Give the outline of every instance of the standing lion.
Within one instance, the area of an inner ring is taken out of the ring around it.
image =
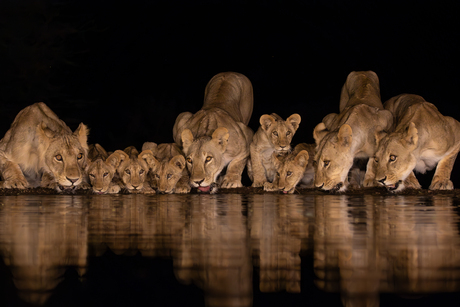
[[[59,191],[73,189],[87,184],[83,182],[84,174],[84,169],[86,165],[88,148],[87,142],[88,128],[82,122],[73,133],[67,125],[52,111],[43,102],[39,102],[25,108],[17,115],[10,128],[0,142],[0,172],[2,179],[0,183],[0,188],[13,188],[24,189],[30,187],[42,187],[55,189]]]

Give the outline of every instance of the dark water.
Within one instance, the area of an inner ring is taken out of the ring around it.
[[[460,272],[459,199],[444,195],[433,196],[305,195],[172,195],[62,196],[0,196],[0,306],[28,306],[33,304],[47,306],[432,306],[460,306]]]

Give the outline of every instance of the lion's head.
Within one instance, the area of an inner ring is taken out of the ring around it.
[[[291,148],[290,144],[293,136],[298,128],[301,121],[300,115],[294,114],[287,118],[286,121],[282,120],[278,115],[274,114],[270,115],[265,114],[260,117],[261,128],[266,132],[267,138],[274,147],[276,151],[281,152],[289,152]]]
[[[276,176],[277,177],[274,182],[278,181],[278,189],[284,193],[293,194],[297,185],[304,176],[304,173],[309,161],[309,155],[306,150],[302,150],[296,154],[290,154],[284,157],[277,154],[273,153],[275,165],[277,171]]]
[[[227,147],[229,135],[227,128],[219,127],[213,133],[211,138],[206,136],[194,139],[192,132],[188,129],[186,129],[182,132],[181,136],[183,144],[183,150],[186,156],[186,161],[187,167],[190,173],[190,182],[191,186],[197,188],[203,192],[210,192],[214,193],[217,191],[216,182],[219,175],[228,162],[224,157],[224,153]]]
[[[116,173],[116,169],[123,160],[126,159],[126,155],[121,155],[120,152],[112,153],[109,157],[105,150],[98,144],[90,146],[89,156],[92,160],[88,162],[87,170],[86,170],[94,193],[100,194],[111,193],[117,193],[120,189],[118,185],[112,185],[112,180]]]
[[[379,145],[374,157],[374,161],[376,177],[376,181],[383,185],[392,191],[398,191],[404,189],[404,180],[409,176],[416,166],[416,159],[413,154],[413,151],[417,148],[418,140],[418,132],[414,123],[410,123],[407,129],[403,132],[394,132],[385,136],[379,141]],[[375,138],[379,138],[377,134]]]
[[[170,194],[175,192],[176,185],[183,175],[183,172],[186,166],[185,163],[185,159],[183,155],[176,155],[168,161],[159,161],[154,158],[154,167],[152,167],[152,176],[154,181],[154,185],[157,187],[157,191],[161,193],[165,193]]]
[[[347,178],[348,172],[353,164],[354,155],[351,149],[353,134],[351,127],[347,124],[342,125],[338,131],[331,132],[327,131],[324,123],[319,123],[314,130],[314,136],[317,147],[317,152],[315,156],[315,186],[324,190],[334,190],[343,191],[346,189],[348,181]]]
[[[37,150],[44,153],[44,158],[46,167],[45,172],[49,172],[54,176],[56,183],[56,190],[72,189],[79,186],[83,182],[84,172],[87,162],[87,151],[88,153],[87,137],[89,130],[82,122],[73,134],[65,134],[56,132],[50,129],[43,123],[37,126],[37,134],[40,141],[40,145],[43,149]]]
[[[140,153],[132,146],[125,149],[124,151],[118,150],[113,153],[121,157],[121,161],[117,169],[118,176],[120,177],[126,189],[131,193],[135,193],[140,192],[147,188],[150,189],[150,186],[146,187],[144,183],[146,179],[146,176],[153,162],[154,157],[151,150],[145,150]]]

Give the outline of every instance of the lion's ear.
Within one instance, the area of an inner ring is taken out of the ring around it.
[[[185,157],[182,155],[176,155],[169,161],[170,165],[171,165],[178,168],[178,169],[183,170],[185,167]]]
[[[338,142],[340,146],[348,149],[350,148],[353,136],[352,135],[352,127],[347,124],[343,124],[340,128],[338,132]]]
[[[374,137],[376,146],[377,148],[379,144],[382,139],[386,136],[387,136],[387,132],[381,129],[379,125],[375,131],[374,133]]]
[[[304,168],[307,166],[309,158],[309,155],[307,151],[305,150],[301,150],[297,155],[294,160],[295,163],[301,167]]]
[[[106,161],[108,163],[114,167],[116,170],[120,165],[120,164],[124,162],[125,160],[129,159],[129,157],[124,151],[120,150],[117,150],[109,156]]]
[[[55,132],[49,128],[48,127],[43,121],[42,123],[38,124],[36,128],[37,132],[38,135],[43,139],[48,140],[46,139],[51,139],[55,137]]]
[[[260,117],[260,123],[263,130],[266,131],[268,130],[270,126],[276,122],[276,120],[273,116],[265,114]]]
[[[223,127],[219,127],[213,132],[212,136],[212,140],[215,144],[217,148],[218,148],[223,152],[226,150],[228,142],[229,137],[229,133],[227,128]]]
[[[157,151],[157,149],[158,145],[156,143],[152,142],[145,142],[142,147],[141,151],[147,150],[151,150],[154,155]]]
[[[329,131],[326,127],[326,125],[322,122],[315,127],[313,132],[313,136],[315,140],[316,145],[318,146],[321,141],[324,137]]]
[[[187,129],[184,129],[181,134],[181,138],[182,142],[183,152],[188,154],[188,150],[192,143],[194,138],[192,133],[191,130]]]
[[[80,123],[78,127],[73,134],[77,137],[79,141],[83,148],[88,149],[87,140],[89,132],[89,128],[85,125],[86,124]]]
[[[290,124],[294,128],[295,132],[298,128],[301,121],[301,116],[298,114],[292,114],[291,116],[286,119],[286,122]]]
[[[149,169],[154,169],[159,162],[158,161],[154,156],[152,150],[148,149],[144,150],[138,155],[138,158],[144,160],[147,164],[149,167]]]
[[[406,148],[408,148],[412,150],[415,149],[418,143],[418,131],[413,122],[412,121],[409,125],[409,126],[405,133],[403,142],[404,142]]]

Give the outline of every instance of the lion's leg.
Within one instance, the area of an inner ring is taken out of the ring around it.
[[[405,188],[416,189],[421,189],[421,186],[418,181],[413,171],[409,174],[409,175],[404,181],[404,186]]]
[[[364,177],[363,186],[366,187],[373,187],[377,186],[376,182],[375,181],[375,174],[374,165],[375,163],[373,158],[369,158],[366,169],[366,172]]]
[[[453,152],[444,158],[439,161],[429,189],[432,190],[450,190],[454,189],[453,183],[450,179],[451,173],[458,153],[458,149]]]
[[[108,189],[107,188],[107,193],[110,194],[114,194],[119,193],[121,189],[119,185],[112,182],[111,182]]]
[[[2,165],[1,170],[1,174],[4,180],[0,182],[0,188],[13,188],[24,189],[29,186],[28,182],[18,164],[15,163],[4,158],[0,158],[0,165]]]
[[[260,157],[261,153],[257,151],[256,147],[251,144],[250,149],[250,157],[251,161],[253,178],[251,178],[253,182],[252,187],[263,187],[264,183],[268,181],[265,174],[265,169],[263,165],[262,160]]]
[[[277,176],[276,175],[272,183],[268,182],[268,181],[264,183],[263,188],[264,186],[264,191],[272,192],[275,191],[279,191],[279,177]]]
[[[59,191],[58,184],[55,178],[51,173],[47,172],[44,172],[41,179],[41,187],[43,188],[47,188],[54,189]]]
[[[189,182],[189,178],[188,174],[182,176],[177,183],[175,188],[174,191],[176,193],[181,193],[181,194],[185,193],[189,193],[191,189]]]
[[[242,187],[241,179],[242,173],[246,165],[247,160],[249,155],[245,154],[241,154],[233,159],[228,165],[226,175],[225,175],[221,185],[222,188],[235,188]]]

